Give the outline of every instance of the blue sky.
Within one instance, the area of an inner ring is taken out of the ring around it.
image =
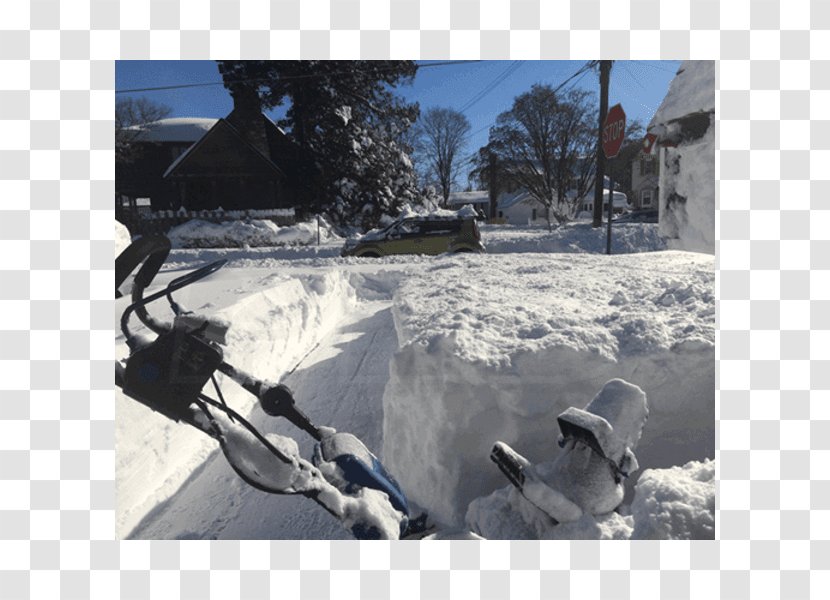
[[[528,90],[535,83],[546,83],[557,86],[578,70],[586,61],[481,61],[420,69],[412,84],[399,87],[398,92],[409,100],[419,102],[422,109],[438,106],[462,109],[484,91],[492,90],[464,111],[471,124],[471,133],[466,150],[470,154],[486,143],[489,128],[500,113],[510,108],[514,97]],[[116,66],[116,90],[212,82],[220,85],[134,93],[130,96],[144,96],[173,108],[171,116],[224,117],[231,109],[231,98],[224,88],[215,61],[117,61]],[[660,104],[679,65],[679,61],[616,61],[612,69],[608,105],[621,103],[629,120],[638,119],[646,125]],[[575,80],[575,86],[598,93],[598,73],[590,71]],[[277,119],[281,114],[278,108],[269,115]]]

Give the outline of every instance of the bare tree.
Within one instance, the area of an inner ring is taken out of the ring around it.
[[[461,164],[460,155],[471,127],[467,118],[460,112],[445,108],[431,108],[421,115],[418,124],[418,155],[426,166],[429,178],[434,179],[441,191],[445,206],[448,200],[451,188],[460,170]]]
[[[115,140],[116,160],[124,162],[133,158],[130,154],[130,146],[138,131],[131,128],[137,125],[142,125],[160,120],[168,116],[173,111],[170,107],[162,104],[156,103],[146,98],[120,98],[116,100],[115,111]]]
[[[499,157],[513,180],[522,187],[545,208],[545,215],[550,229],[553,221],[563,222],[572,218],[580,200],[593,182],[594,166],[591,148],[595,141],[595,131],[590,118],[594,115],[593,98],[590,93],[578,90],[557,94],[549,85],[536,84],[529,91],[517,97],[510,109],[498,117],[497,126],[490,131],[490,145],[499,150]]]

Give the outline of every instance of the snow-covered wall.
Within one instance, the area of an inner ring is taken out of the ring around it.
[[[648,132],[658,136],[661,160],[659,192],[660,233],[668,239],[669,247],[680,249],[715,254],[715,61],[684,61],[670,85],[668,92],[648,127]]]
[[[441,522],[462,526],[468,502],[505,485],[505,479],[488,458],[493,442],[502,440],[533,462],[549,461],[558,450],[556,416],[569,406],[583,407],[610,378],[622,377],[647,392],[651,411],[637,454],[642,468],[666,467],[714,456],[714,257],[680,252],[614,256],[589,255],[527,255],[518,269],[509,255],[441,259],[402,282],[392,307],[401,347],[390,363],[390,379],[384,395],[383,461],[413,500]]]

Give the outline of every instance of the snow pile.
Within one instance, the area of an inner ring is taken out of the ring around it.
[[[129,231],[125,225],[116,220],[115,221],[115,257],[117,257],[124,249],[130,245],[131,241],[131,236]]]
[[[658,137],[658,143],[663,146],[659,188],[660,192],[660,233],[669,239],[669,247],[714,254],[715,244],[715,63],[711,61],[684,61],[670,86],[667,94],[648,127],[648,132]]]
[[[504,485],[503,476],[487,458],[495,440],[505,441],[533,463],[548,462],[556,450],[557,416],[570,406],[583,407],[608,380],[620,377],[642,388],[649,397],[650,417],[636,456],[643,467],[666,467],[714,455],[714,257],[675,252],[605,257],[594,255],[526,255],[518,265],[512,256],[489,255],[438,258],[404,281],[395,296],[393,311],[401,348],[392,359],[384,400],[383,460],[413,500],[447,525],[462,526],[468,502]]]
[[[607,227],[593,228],[590,223],[569,223],[560,226],[550,232],[544,227],[515,227],[507,225],[481,225],[482,240],[489,253],[543,252],[562,253],[605,253],[607,241]],[[612,253],[616,254],[640,252],[648,252],[666,249],[666,243],[660,235],[657,224],[627,223],[629,224],[612,224]]]
[[[305,222],[290,226],[280,227],[270,220],[247,219],[243,221],[230,221],[217,224],[199,219],[194,219],[172,229],[167,235],[176,248],[212,248],[255,247],[297,245],[309,245],[317,242],[317,221]],[[334,241],[340,239],[328,223],[321,220],[320,229],[320,241]]]
[[[635,497],[630,509],[635,523],[631,539],[714,539],[715,527],[715,461],[690,462],[681,467],[673,467],[669,469],[649,469],[642,474],[635,489]]]
[[[715,254],[715,135],[714,116],[711,116],[709,129],[704,136],[694,141],[663,149],[665,153],[660,175],[661,207],[659,213],[660,234],[668,239],[668,247]]]

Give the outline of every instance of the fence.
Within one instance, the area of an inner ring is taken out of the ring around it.
[[[126,226],[132,235],[166,234],[173,228],[186,222],[195,219],[216,223],[253,219],[269,220],[280,226],[294,225],[295,221],[295,208],[281,209],[217,210],[167,210],[143,212],[123,207],[116,207],[116,219]]]

